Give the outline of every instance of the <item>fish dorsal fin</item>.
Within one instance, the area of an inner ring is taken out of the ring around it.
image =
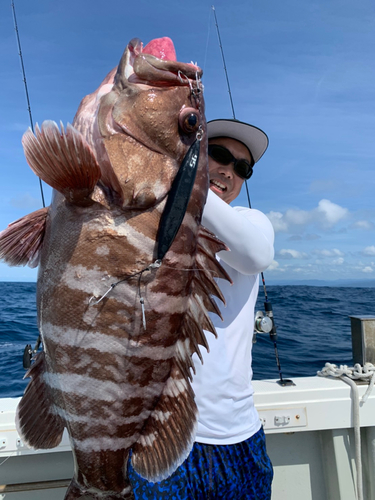
[[[196,262],[197,270],[192,281],[191,292],[188,302],[188,308],[181,326],[175,352],[171,373],[157,405],[147,421],[140,437],[133,448],[132,463],[135,470],[143,477],[150,481],[155,482],[162,480],[171,474],[186,459],[194,443],[197,423],[197,409],[194,399],[194,394],[190,384],[192,379],[191,370],[195,371],[192,356],[196,352],[202,361],[199,345],[203,345],[208,351],[208,344],[203,329],[216,332],[207,311],[218,312],[218,308],[211,295],[222,297],[214,279],[219,276],[230,281],[229,277],[215,257],[215,253],[228,248],[206,229],[201,226],[198,233]]]
[[[22,266],[27,265],[30,267],[36,267],[39,262],[39,257],[45,230],[46,221],[48,213],[48,208],[43,208],[27,215],[8,225],[6,229],[0,232],[0,259],[12,266]]]
[[[16,419],[16,426],[22,440],[27,445],[35,449],[47,449],[55,447],[61,442],[65,424],[62,419],[57,413],[52,411],[52,404],[48,394],[50,390],[44,381],[45,365],[45,355],[42,351],[37,356],[35,361],[24,377],[31,377],[31,379],[17,408]]]
[[[35,174],[52,187],[62,193],[68,201],[78,205],[86,205],[92,203],[90,196],[101,175],[100,169],[93,152],[83,135],[69,124],[65,131],[61,123],[61,133],[55,121],[44,121],[40,130],[36,125],[36,135],[29,129],[23,136],[22,141],[27,161]]]

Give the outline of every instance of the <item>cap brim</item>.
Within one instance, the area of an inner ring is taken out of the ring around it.
[[[207,122],[208,139],[216,137],[228,137],[242,142],[250,151],[253,157],[255,164],[262,157],[268,146],[269,141],[267,136],[261,129],[241,121],[233,119],[218,119]]]

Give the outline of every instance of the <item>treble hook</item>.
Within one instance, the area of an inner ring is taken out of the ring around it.
[[[190,80],[188,76],[181,72],[181,70],[178,70],[178,77],[181,83],[184,84],[184,80],[181,78],[184,77],[188,84],[193,95],[194,95],[194,91]]]

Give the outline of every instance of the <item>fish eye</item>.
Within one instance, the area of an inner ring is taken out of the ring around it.
[[[192,113],[185,119],[186,125],[187,127],[194,128],[196,125],[198,121],[198,119],[196,115]]]
[[[199,113],[196,109],[192,108],[188,108],[183,110],[180,114],[179,119],[179,125],[183,132],[190,134],[195,132],[198,130],[200,123],[200,117]]]

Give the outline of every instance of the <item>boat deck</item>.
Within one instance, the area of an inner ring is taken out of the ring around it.
[[[294,378],[295,386],[281,387],[273,380],[254,381],[255,402],[267,436],[267,446],[275,471],[272,500],[354,500],[356,496],[356,472],[351,387],[341,380],[316,377]],[[13,500],[62,500],[73,471],[73,462],[68,437],[65,433],[62,443],[53,450],[34,451],[26,448],[20,440],[14,424],[15,411],[19,398],[0,399],[0,499]],[[364,499],[375,499],[375,389],[365,404],[361,404],[359,410],[361,430]],[[360,398],[365,392],[368,384],[358,384]]]

